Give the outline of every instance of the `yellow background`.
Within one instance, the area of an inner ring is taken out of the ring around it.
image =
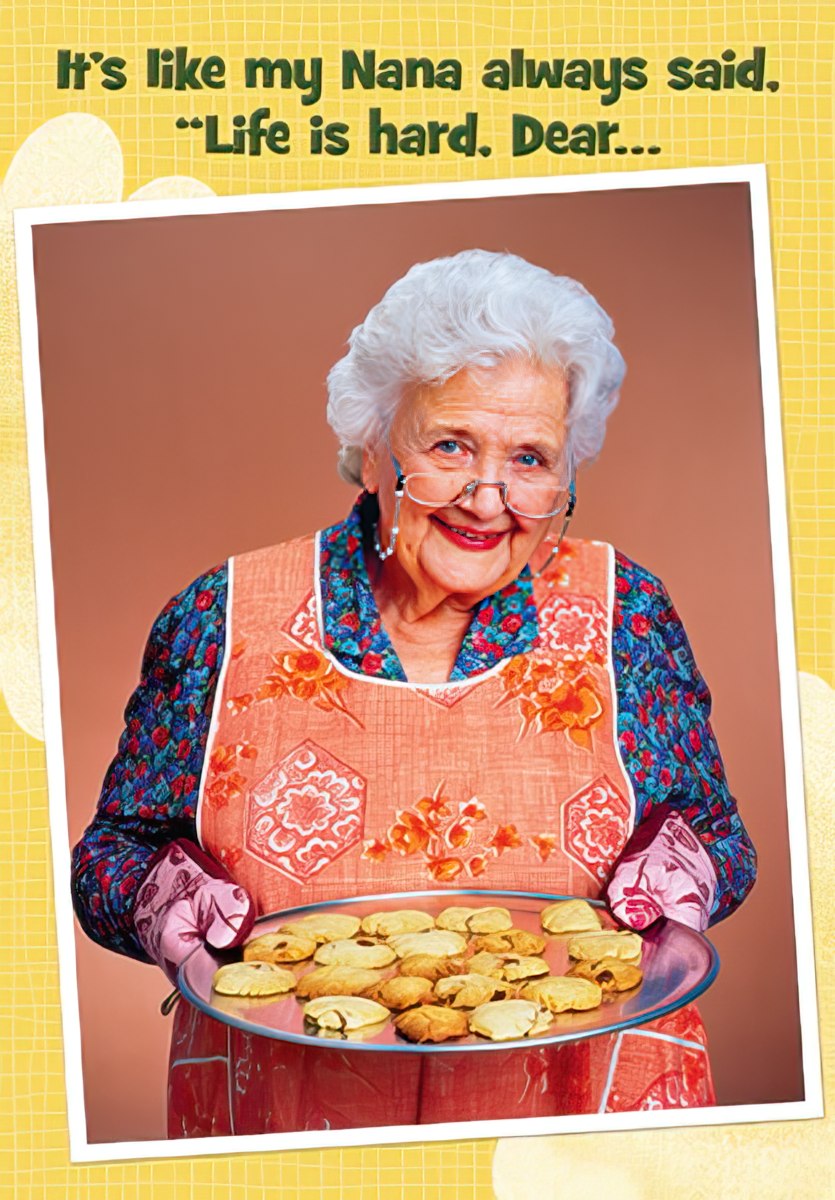
[[[0,1086],[1,1194],[23,1198],[182,1196],[300,1197],[391,1198],[555,1196],[594,1186],[626,1200],[643,1196],[780,1198],[834,1194],[831,1121],[535,1139],[463,1142],[84,1166],[69,1165],[44,757],[40,731],[27,478],[9,210],[22,205],[128,199],[140,188],[157,195],[229,194],[310,188],[765,162],[769,176],[798,657],[802,695],[825,1075],[831,1093],[833,990],[833,856],[835,625],[835,440],[833,290],[833,10],[830,4],[710,4],[707,8],[649,0],[594,5],[527,0],[483,4],[259,3],[75,3],[2,4],[0,71],[0,411],[0,783],[0,836],[5,859],[0,887],[2,1075]],[[198,134],[174,129],[174,117],[219,113],[222,125],[262,103],[290,124],[297,142],[313,112],[358,127],[370,106],[379,105],[388,120],[462,119],[464,111],[478,109],[481,135],[495,145],[490,159],[370,157],[357,136],[352,151],[342,158],[204,156]],[[543,58],[640,54],[649,60],[650,86],[606,109],[593,93],[535,91],[505,94],[478,88],[479,66],[516,45]],[[507,131],[513,110],[565,121],[619,120],[627,144],[661,144],[661,155],[587,158],[541,154],[511,159]],[[338,56],[342,48],[460,59],[465,70],[463,91],[338,92]],[[729,46],[747,58],[755,44],[767,46],[767,77],[780,79],[780,92],[674,93],[664,86],[666,60],[677,54],[718,57]],[[147,92],[140,84],[145,47],[179,45],[227,59],[227,90],[208,93]],[[302,107],[297,92],[246,92],[241,85],[243,56],[325,56],[325,93],[318,106]],[[55,90],[55,52],[63,47],[125,56],[131,81],[121,92]],[[47,121],[72,112],[99,119],[57,121],[30,138]]]

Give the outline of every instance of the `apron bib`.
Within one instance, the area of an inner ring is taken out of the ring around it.
[[[614,564],[611,546],[569,539],[533,589],[541,634],[534,649],[459,683],[419,685],[377,679],[349,671],[328,650],[322,630],[318,535],[241,556],[230,562],[226,649],[205,757],[197,820],[199,842],[252,895],[259,915],[287,907],[367,894],[467,887],[562,893],[596,898],[634,827],[636,802],[617,748],[615,687],[610,654]],[[702,1025],[692,1007],[640,1031],[555,1047],[431,1057],[322,1050],[241,1034],[181,1003],[177,1008],[169,1080],[169,1136],[404,1124],[712,1103]]]

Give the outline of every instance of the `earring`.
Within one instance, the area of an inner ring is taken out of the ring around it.
[[[375,550],[380,560],[384,561],[390,557],[394,552],[399,528],[399,519],[400,507],[403,491],[398,489],[395,493],[395,507],[391,534],[388,547],[383,551],[379,539],[379,521],[375,524],[374,531],[374,544]]]
[[[560,549],[561,544],[576,506],[576,492],[574,483],[572,479],[570,486],[570,496],[569,503],[559,536],[554,548],[544,564],[539,570],[532,574],[532,579],[538,579],[542,577],[558,554]],[[553,581],[549,584],[553,587]]]

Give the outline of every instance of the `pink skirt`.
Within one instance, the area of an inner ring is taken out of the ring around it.
[[[569,1043],[478,1054],[446,1052],[434,1055],[353,1051],[303,1046],[248,1034],[214,1020],[182,1000],[176,1005],[169,1065],[168,1100],[168,1137],[173,1138],[355,1128],[712,1106],[715,1102],[705,1032],[697,1010],[693,1004],[646,1026]]]

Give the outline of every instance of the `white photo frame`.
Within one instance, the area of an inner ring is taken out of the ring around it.
[[[766,173],[763,164],[732,167],[626,172],[571,177],[353,189],[194,200],[75,206],[19,210],[14,214],[35,563],[45,732],[71,1159],[76,1162],[223,1154],[271,1150],[575,1132],[802,1119],[823,1116],[823,1106],[813,948],[791,586]],[[797,1102],[727,1106],[695,1111],[677,1110],[332,1131],[158,1141],[88,1142],[84,1110],[80,1029],[70,887],[69,841],[61,715],[38,337],[33,231],[40,225],[87,221],[106,222],[190,215],[504,197],[709,184],[745,183],[750,191],[761,370],[782,721],[784,736],[787,804],[805,1098]]]

